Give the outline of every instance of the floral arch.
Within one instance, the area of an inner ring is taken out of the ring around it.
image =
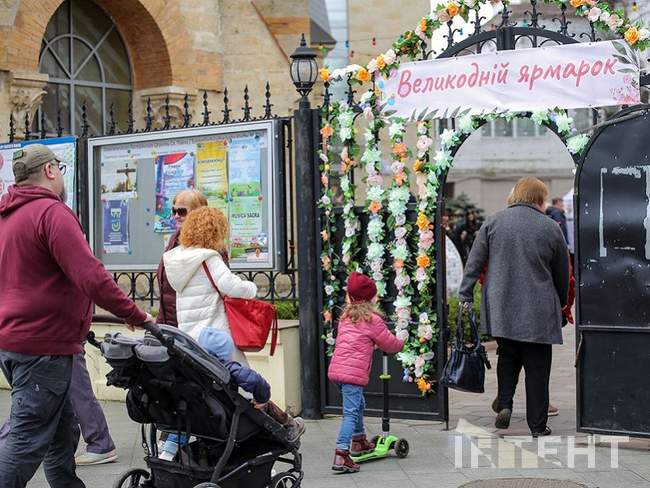
[[[411,149],[406,142],[407,119],[384,117],[378,94],[378,84],[399,66],[402,58],[413,60],[426,50],[426,41],[435,30],[449,24],[457,14],[467,20],[469,14],[477,10],[489,0],[454,0],[440,4],[436,11],[422,18],[415,30],[404,32],[388,51],[374,58],[364,66],[353,65],[331,72],[325,68],[321,70],[321,77],[326,84],[344,80],[352,92],[352,85],[372,84],[355,105],[352,100],[328,102],[322,107],[321,122],[322,148],[319,155],[320,160],[322,244],[321,261],[324,282],[323,327],[327,353],[331,355],[335,342],[334,324],[346,276],[359,269],[371,275],[377,284],[380,297],[388,297],[389,286],[396,334],[407,342],[404,349],[398,356],[403,366],[403,381],[415,383],[423,396],[433,390],[437,378],[434,360],[441,327],[435,312],[433,291],[436,278],[436,258],[434,226],[440,188],[458,150],[471,133],[490,120],[527,116],[537,124],[548,128],[559,136],[577,163],[589,140],[587,135],[577,133],[572,120],[564,110],[558,109],[528,113],[499,113],[474,116],[453,113],[458,127],[441,132],[439,147],[433,148],[431,120],[417,120],[417,146]],[[594,0],[544,0],[565,8],[569,5],[575,8],[575,15],[587,17],[594,27],[623,37],[633,49],[643,50],[649,45],[650,31],[638,22],[632,23],[621,10],[612,10],[607,3]],[[362,228],[355,200],[356,185],[353,174],[355,167],[364,171],[366,188],[363,212],[368,221],[364,235],[359,235]],[[342,229],[336,229],[334,192],[330,184],[336,163],[340,165],[340,188],[342,192]],[[390,154],[381,154],[379,132],[387,130],[390,141]],[[360,133],[354,122],[361,115],[368,125],[363,134],[363,145],[356,141]],[[390,182],[385,182],[381,170],[382,160],[390,157]],[[415,223],[407,220],[412,191],[415,198]],[[343,230],[339,254],[332,242],[332,234]],[[389,271],[393,274],[392,282],[388,283]],[[360,255],[365,246],[365,256]]]

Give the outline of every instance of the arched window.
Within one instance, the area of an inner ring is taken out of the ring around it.
[[[60,117],[64,133],[80,134],[82,125],[82,103],[86,103],[87,118],[91,134],[103,134],[110,128],[110,110],[112,106],[115,120],[119,128],[126,129],[129,100],[132,90],[130,63],[125,46],[114,24],[105,12],[89,0],[66,0],[59,7],[48,24],[42,46],[40,57],[40,71],[49,75],[49,80],[41,109],[44,113],[46,132],[50,135],[56,132],[57,117]],[[34,122],[40,128],[40,115]]]

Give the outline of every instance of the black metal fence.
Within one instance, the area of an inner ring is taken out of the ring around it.
[[[162,118],[159,128],[155,126],[154,110],[149,96],[145,108],[144,128],[135,128],[133,100],[129,100],[126,128],[119,127],[115,117],[114,105],[110,106],[107,130],[101,134],[91,134],[86,102],[81,103],[81,133],[77,135],[76,193],[78,205],[78,215],[84,227],[88,229],[87,203],[92,196],[92,190],[88,185],[86,158],[87,139],[97,137],[158,132],[170,130],[224,125],[265,120],[280,120],[282,124],[282,141],[285,156],[284,165],[286,202],[284,210],[285,220],[279,224],[285,226],[287,257],[279,272],[254,270],[238,273],[243,277],[258,284],[258,297],[272,302],[287,301],[295,305],[297,301],[297,271],[295,261],[295,239],[294,216],[295,211],[293,157],[293,126],[291,117],[280,117],[273,112],[270,83],[265,84],[264,99],[259,116],[254,114],[250,90],[246,85],[243,92],[243,103],[241,107],[241,117],[236,116],[226,87],[223,93],[222,106],[213,111],[210,105],[207,90],[202,93],[200,120],[194,122],[190,107],[190,98],[188,94],[184,94],[181,121],[173,124],[172,107],[168,94],[161,108]],[[132,299],[147,303],[153,307],[159,299],[159,293],[155,272],[143,271],[138,272],[118,271],[114,273],[115,280]],[[41,140],[55,135],[47,133],[44,112],[40,110],[40,115],[31,120],[28,111],[23,121],[17,121],[11,112],[9,120],[9,143],[18,140]],[[57,116],[55,132],[57,137],[65,136],[59,109]],[[214,112],[222,114],[214,118]]]

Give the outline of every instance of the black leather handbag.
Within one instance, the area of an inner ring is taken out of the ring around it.
[[[441,384],[446,387],[466,392],[484,393],[485,368],[492,369],[484,347],[480,341],[480,337],[473,310],[465,311],[461,303],[458,319],[455,342],[452,347],[451,354],[443,370],[441,377]],[[473,344],[468,346],[465,342],[463,336],[463,321],[465,313],[467,313],[473,337]]]

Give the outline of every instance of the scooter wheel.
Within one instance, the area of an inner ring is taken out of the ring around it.
[[[141,469],[130,469],[121,475],[113,484],[113,488],[138,488],[144,485],[140,484],[143,483],[150,478],[150,474],[148,471]]]
[[[407,440],[402,438],[399,438],[395,443],[394,449],[397,457],[400,458],[405,458],[408,456],[409,452],[409,444]]]

